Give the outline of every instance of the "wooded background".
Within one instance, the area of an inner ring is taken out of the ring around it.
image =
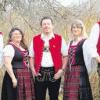
[[[83,21],[86,27],[87,33],[89,33],[91,28],[91,27],[95,22],[100,20],[100,15],[99,17],[100,11],[99,7],[100,5],[100,0],[87,0],[87,2],[83,3],[78,4],[80,5],[73,5],[73,4],[69,6],[64,7],[62,4],[55,0],[0,0],[0,32],[1,30],[4,34],[4,41],[6,41],[7,36],[11,28],[16,26],[20,28],[24,31],[25,35],[25,40],[26,38],[27,43],[30,43],[30,41],[33,35],[38,34],[36,33],[40,32],[40,21],[42,17],[46,16],[50,16],[54,21],[55,28],[55,32],[56,32],[64,36],[64,37],[67,41],[69,38],[70,28],[70,24],[73,20],[74,19],[79,19]]]

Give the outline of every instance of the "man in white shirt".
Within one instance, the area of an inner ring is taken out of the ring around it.
[[[42,18],[40,23],[42,30],[42,32],[38,35],[34,37],[32,41],[29,49],[30,63],[30,67],[32,71],[33,77],[35,77],[35,96],[36,100],[46,100],[45,98],[46,94],[46,90],[48,89],[50,100],[58,100],[59,90],[60,85],[61,77],[64,71],[66,66],[66,62],[67,48],[65,40],[59,35],[58,34],[54,34],[53,29],[53,22],[51,18],[49,17],[46,17]]]

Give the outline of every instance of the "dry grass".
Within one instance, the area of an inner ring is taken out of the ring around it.
[[[97,72],[93,72],[90,76],[90,80],[92,89],[93,96],[93,100],[100,100],[99,95],[99,87],[100,89],[99,82],[99,77]]]

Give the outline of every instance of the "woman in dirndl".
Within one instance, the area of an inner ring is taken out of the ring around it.
[[[72,23],[71,28],[71,30],[73,38],[70,42],[68,46],[68,58],[67,67],[65,72],[64,81],[64,91],[63,100],[93,100],[91,88],[89,80],[88,71],[85,65],[83,54],[83,52],[82,48],[83,44],[86,39],[85,28],[82,22],[83,21],[77,20],[76,20]]]
[[[6,68],[6,72],[4,78],[2,87],[2,91],[1,100],[35,100],[34,95],[34,88],[32,76],[29,69],[28,51],[27,47],[24,42],[24,35],[22,31],[18,28],[12,28],[9,34],[9,40],[7,45],[5,46],[4,51],[4,63]]]

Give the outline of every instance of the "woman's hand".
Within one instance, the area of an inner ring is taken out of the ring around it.
[[[40,73],[36,73],[35,68],[32,72],[33,78],[36,76],[41,76],[41,74]]]
[[[12,79],[13,87],[14,88],[18,87],[17,86],[17,79],[15,78]]]

